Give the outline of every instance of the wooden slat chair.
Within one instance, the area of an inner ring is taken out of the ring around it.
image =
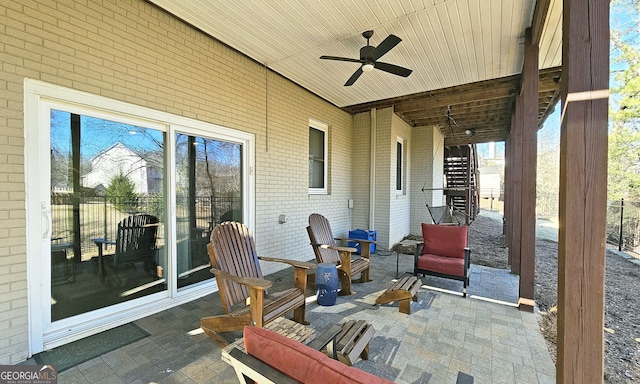
[[[360,274],[361,276],[357,282],[363,282],[372,281],[369,279],[370,253],[370,244],[375,241],[364,239],[334,238],[328,219],[322,215],[316,213],[309,215],[309,224],[307,230],[316,259],[317,263],[331,263],[336,264],[341,285],[340,296],[356,293],[351,291],[351,285],[352,277]],[[361,257],[357,258],[352,258],[352,253],[357,252],[356,248],[337,246],[336,240],[350,241],[360,243],[361,253]]]
[[[315,264],[292,260],[257,256],[254,240],[250,231],[244,224],[236,222],[225,222],[216,226],[212,231],[207,248],[212,267],[211,272],[215,275],[223,308],[225,314],[202,318],[200,324],[205,333],[222,347],[229,344],[217,333],[240,330],[246,325],[262,328],[265,324],[293,310],[293,320],[302,324],[309,324],[305,320],[305,294],[307,278],[307,270],[315,268]],[[258,260],[287,263],[294,267],[294,287],[278,293],[267,294],[266,290],[272,286],[272,282],[264,279]]]
[[[123,267],[132,265],[139,262],[144,262],[144,269],[151,274],[156,273],[156,264],[155,259],[157,232],[159,219],[157,217],[149,214],[135,214],[127,217],[119,222],[117,230],[116,240],[112,241],[102,238],[96,238],[92,239],[98,248],[98,272],[100,280],[106,287],[113,288],[119,286],[121,281],[117,274],[118,270]],[[103,248],[107,245],[115,245],[115,253],[112,255],[105,255]],[[110,258],[109,264],[104,260]]]

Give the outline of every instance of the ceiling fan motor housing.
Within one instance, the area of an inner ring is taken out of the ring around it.
[[[373,64],[374,61],[373,56],[375,50],[375,46],[366,45],[368,46],[363,46],[360,50],[360,60],[362,60],[366,62],[366,63],[370,63],[369,62]]]

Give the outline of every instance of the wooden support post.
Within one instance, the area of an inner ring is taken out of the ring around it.
[[[519,95],[516,97],[513,130],[511,133],[512,143],[512,164],[510,173],[512,182],[512,195],[511,200],[512,206],[510,212],[511,231],[512,235],[509,249],[512,273],[516,274],[520,274],[521,240],[521,226],[522,222],[521,215],[522,191],[522,169],[523,131],[524,128],[522,123],[523,107],[523,97]]]
[[[522,139],[521,163],[522,171],[522,180],[520,214],[521,223],[519,279],[519,309],[533,312],[534,304],[535,256],[536,196],[537,131],[538,127],[538,46],[532,43],[531,28],[525,32],[525,52],[522,79],[522,102],[517,105],[521,107]]]
[[[561,98],[562,105],[560,164],[559,235],[558,251],[559,267],[558,286],[557,383],[602,383],[604,372],[604,331],[605,241],[607,173],[607,128],[609,69],[609,0],[564,0],[563,7]]]
[[[511,173],[513,158],[513,150],[512,152],[513,145],[512,136],[514,121],[513,114],[512,117],[511,129],[508,135],[505,144],[505,179],[504,184],[505,188],[504,193],[504,210],[503,214],[504,218],[504,225],[505,245],[508,249],[508,262],[510,266],[512,262],[512,254],[510,250],[512,242],[511,220],[512,198],[512,177]]]

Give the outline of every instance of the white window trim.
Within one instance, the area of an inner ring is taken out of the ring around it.
[[[25,159],[26,223],[27,242],[26,246],[27,260],[29,357],[34,354],[132,321],[193,300],[218,290],[214,279],[178,290],[175,283],[166,291],[54,322],[50,318],[49,306],[51,295],[50,272],[50,257],[42,258],[42,252],[49,252],[50,246],[51,207],[49,198],[50,190],[50,156],[41,156],[43,150],[49,154],[50,135],[41,133],[50,123],[50,109],[55,108],[76,113],[145,126],[166,132],[168,149],[166,177],[167,181],[167,210],[171,218],[167,223],[169,236],[175,237],[175,186],[174,137],[177,132],[196,134],[243,144],[242,162],[246,165],[243,169],[243,193],[244,222],[251,229],[255,229],[255,135],[196,120],[32,79],[25,79],[24,86]],[[176,252],[175,246],[167,250],[175,256]]]
[[[307,193],[317,195],[328,194],[328,165],[329,161],[328,156],[328,144],[329,128],[327,124],[313,119],[309,119],[309,127],[319,130],[324,132],[324,171],[324,178],[323,182],[324,188],[309,188]]]

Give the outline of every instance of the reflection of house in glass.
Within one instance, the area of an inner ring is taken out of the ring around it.
[[[147,159],[131,150],[120,141],[91,158],[91,171],[81,177],[81,182],[82,186],[95,189],[99,191],[105,190],[109,185],[110,181],[117,175],[122,174],[128,177],[134,183],[136,192],[142,194],[162,192],[162,173],[160,168],[153,166],[153,161]]]

